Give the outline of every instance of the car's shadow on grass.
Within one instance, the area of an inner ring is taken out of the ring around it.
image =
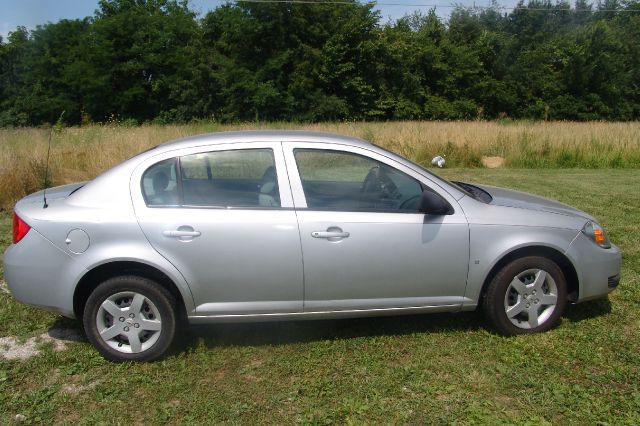
[[[324,320],[309,320],[249,323],[200,325],[187,327],[178,333],[174,350],[180,352],[203,344],[208,347],[276,345],[306,343],[317,341],[379,336],[398,336],[419,333],[432,333],[469,332],[481,330],[491,331],[480,311],[452,314],[450,313],[346,319]],[[575,305],[568,305],[562,321],[578,322],[608,314],[611,310],[611,304],[607,298]]]
[[[244,323],[226,323],[184,326],[177,330],[175,343],[167,355],[182,353],[203,344],[207,347],[285,345],[327,340],[344,340],[364,337],[412,335],[418,333],[435,333],[468,332],[483,330],[489,330],[481,311],[454,313],[449,313],[326,320],[308,320]],[[606,315],[611,312],[611,303],[607,298],[568,306],[563,317],[563,321],[577,322]],[[59,317],[49,328],[48,333],[50,337],[65,342],[86,342],[86,337],[79,321]]]
[[[60,317],[54,321],[47,331],[47,335],[53,339],[59,341],[66,343],[77,342],[83,342],[87,341],[85,334],[80,321],[63,317]]]
[[[611,311],[611,301],[607,298],[599,299],[574,305],[572,304],[568,305],[562,318],[571,322],[581,322],[581,321],[609,314]]]
[[[350,339],[363,337],[411,335],[417,333],[443,333],[457,331],[472,331],[484,328],[483,316],[476,311],[454,314],[436,314],[324,320],[306,320],[252,323],[218,324],[191,326],[179,333],[174,350],[180,351],[197,346],[202,343],[208,347],[278,345],[304,343],[325,340]]]

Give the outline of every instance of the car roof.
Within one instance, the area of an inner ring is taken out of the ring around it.
[[[342,143],[364,147],[372,147],[371,143],[361,139],[328,132],[321,132],[297,130],[252,130],[248,131],[232,131],[211,133],[187,137],[167,142],[155,147],[169,150],[212,144],[245,143],[250,142],[307,142]]]
[[[222,132],[192,136],[167,142],[143,152],[127,160],[108,170],[83,187],[83,189],[75,193],[73,198],[76,203],[88,205],[111,205],[115,203],[114,198],[105,197],[105,194],[117,193],[109,189],[114,187],[113,179],[123,179],[128,182],[134,169],[143,162],[156,156],[185,148],[195,148],[209,145],[260,142],[308,142],[321,144],[326,143],[340,144],[359,147],[376,152],[413,169],[419,174],[431,176],[428,179],[447,191],[456,199],[459,199],[465,194],[457,188],[441,178],[418,165],[412,163],[408,160],[362,139],[332,133],[322,132],[287,130],[261,130],[257,131],[244,131]],[[91,187],[99,189],[93,191],[86,191]]]

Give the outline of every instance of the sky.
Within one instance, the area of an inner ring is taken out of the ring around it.
[[[98,0],[0,0],[0,35],[6,40],[7,35],[18,26],[24,26],[31,30],[38,25],[50,22],[56,22],[62,19],[75,19],[93,15],[98,6]],[[491,0],[380,0],[380,3],[387,3],[376,7],[382,12],[382,22],[401,17],[416,10],[420,10],[426,13],[432,6],[436,5],[436,12],[442,17],[448,17],[452,5],[476,6],[488,6]],[[189,0],[190,8],[195,11],[204,14],[208,11],[225,2],[225,0]],[[518,0],[504,0],[499,2],[502,6],[511,7],[516,4]],[[403,5],[390,5],[390,3]]]

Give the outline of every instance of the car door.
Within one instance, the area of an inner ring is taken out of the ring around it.
[[[370,150],[349,145],[306,143],[284,144],[299,226],[304,259],[304,312],[421,307],[440,307],[450,309],[463,303],[469,260],[469,231],[466,218],[454,199],[422,175],[390,158]],[[436,191],[453,206],[451,214],[434,216],[421,213],[419,207],[422,191],[428,188]]]
[[[301,250],[298,229],[280,143],[257,142],[207,146],[163,154],[147,161],[137,168],[132,178],[131,189],[138,221],[148,240],[158,252],[175,265],[188,282],[196,304],[196,315],[204,316],[301,312],[302,308],[303,279]]]

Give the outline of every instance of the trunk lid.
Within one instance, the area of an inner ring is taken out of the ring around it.
[[[85,185],[85,182],[63,185],[46,189],[46,199],[48,204],[67,197],[73,192]],[[44,190],[41,190],[26,196],[16,203],[16,207],[25,205],[26,204],[40,203],[44,206]]]

